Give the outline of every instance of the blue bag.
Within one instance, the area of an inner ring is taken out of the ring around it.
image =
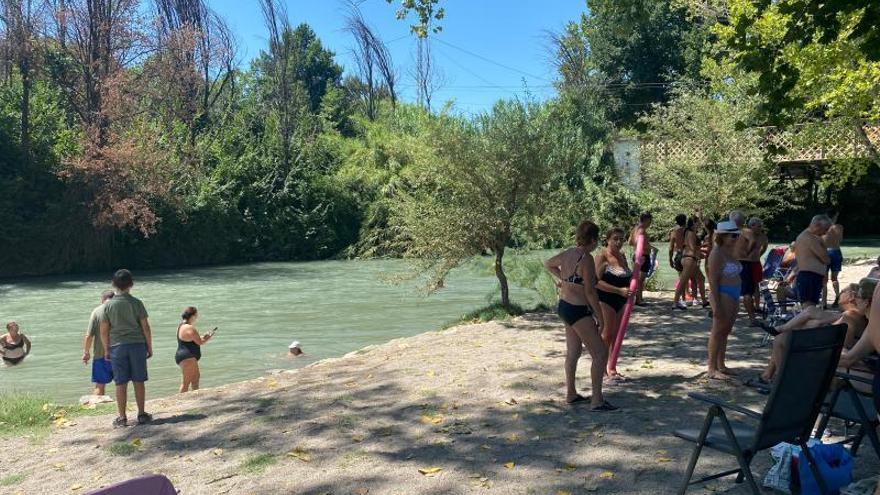
[[[824,482],[830,494],[838,494],[840,489],[851,483],[854,464],[853,458],[841,444],[816,444],[809,448]],[[808,462],[803,453],[798,453],[798,476],[802,495],[821,495],[818,484],[814,478]]]

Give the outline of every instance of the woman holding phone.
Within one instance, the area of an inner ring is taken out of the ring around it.
[[[177,334],[178,348],[175,355],[175,361],[180,366],[182,373],[182,381],[179,392],[183,393],[191,390],[195,391],[199,389],[200,374],[198,362],[201,357],[201,346],[213,337],[216,328],[211,332],[200,336],[194,325],[198,317],[198,310],[194,307],[187,307],[181,315],[182,321],[178,327]]]

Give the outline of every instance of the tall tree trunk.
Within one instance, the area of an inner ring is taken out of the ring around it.
[[[25,165],[29,168],[31,161],[30,117],[29,108],[30,110],[30,102],[32,81],[30,75],[29,63],[22,63],[20,68],[22,79],[21,119],[21,147]]]
[[[495,248],[495,264],[494,262],[495,273],[500,285],[501,295],[501,304],[507,309],[510,305],[508,280],[503,268],[503,258],[505,250],[505,244],[501,244]]]

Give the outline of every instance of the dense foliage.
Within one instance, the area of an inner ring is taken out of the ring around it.
[[[854,221],[880,183],[874,159],[833,161],[803,177],[786,181],[755,146],[760,126],[818,122],[861,130],[878,118],[878,80],[876,9],[871,2],[831,2],[732,0],[588,0],[584,15],[553,36],[558,95],[550,101],[500,100],[490,111],[468,118],[431,102],[436,68],[429,50],[445,19],[444,0],[395,1],[398,18],[410,24],[418,56],[414,74],[419,104],[399,100],[396,69],[385,46],[354,5],[346,30],[354,37],[356,68],[347,71],[308,25],[291,26],[279,0],[260,0],[269,42],[254,60],[239,67],[231,32],[204,0],[68,0],[64,2],[0,0],[0,236],[0,275],[28,275],[109,269],[121,265],[140,268],[263,260],[303,260],[342,256],[404,256],[418,261],[416,274],[437,288],[450,268],[475,255],[492,255],[506,304],[505,251],[512,248],[558,247],[572,241],[573,225],[588,217],[604,228],[629,225],[641,210],[658,213],[657,237],[673,213],[699,208],[716,217],[735,207],[775,218],[782,232],[819,207],[844,206],[844,221]],[[643,164],[642,188],[634,191],[621,182],[612,157],[613,142],[620,136],[713,144],[700,160]]]

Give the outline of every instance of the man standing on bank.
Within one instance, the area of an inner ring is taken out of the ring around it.
[[[830,259],[822,237],[827,233],[832,224],[831,219],[826,215],[817,215],[812,218],[810,225],[796,238],[798,271],[795,285],[800,303],[805,309],[811,306],[818,305],[822,295],[822,290]]]
[[[833,223],[823,238],[830,261],[828,269],[835,297],[832,306],[837,308],[840,296],[840,288],[838,278],[839,273],[842,269],[843,257],[841,247],[844,229],[842,225],[838,223],[838,212],[831,212],[829,215]],[[823,305],[827,304],[827,284],[823,284]]]
[[[100,334],[106,357],[111,361],[116,387],[116,397],[118,416],[113,422],[114,427],[128,426],[126,413],[128,382],[133,382],[138,413],[137,420],[139,424],[146,424],[152,420],[152,416],[145,412],[145,383],[148,379],[147,370],[147,359],[152,357],[152,338],[147,312],[142,302],[130,294],[130,289],[134,285],[132,274],[127,270],[121,269],[114,274],[112,282],[115,296],[105,303],[100,324]]]
[[[86,365],[92,358],[92,382],[95,387],[92,393],[97,396],[101,396],[105,395],[105,386],[113,380],[112,367],[110,363],[105,357],[103,344],[100,337],[100,322],[103,312],[104,304],[114,296],[114,291],[106,290],[101,293],[101,304],[92,310],[84,338],[82,362]],[[93,347],[93,355],[89,354]]]

